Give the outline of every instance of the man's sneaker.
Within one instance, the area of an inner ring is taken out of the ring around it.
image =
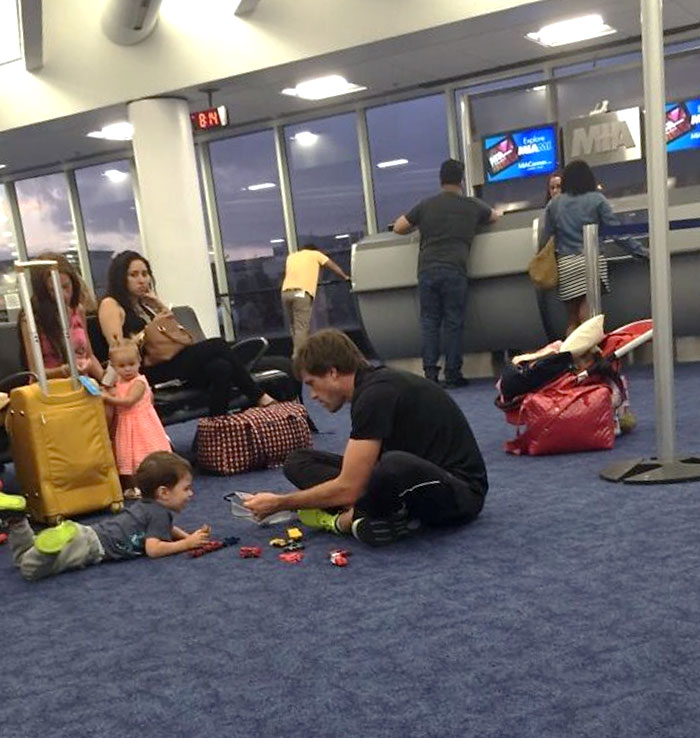
[[[12,521],[26,516],[26,499],[19,495],[12,495],[0,492],[0,526],[4,527]]]
[[[340,533],[337,528],[336,522],[340,515],[340,513],[333,514],[321,509],[301,509],[296,512],[301,523],[309,528],[328,531],[339,535]]]
[[[36,549],[43,554],[58,554],[68,543],[74,539],[78,531],[77,525],[72,521],[65,521],[54,527],[45,529],[36,535],[34,543]]]
[[[354,520],[352,524],[352,535],[358,540],[371,546],[381,546],[396,542],[410,535],[420,526],[418,522],[409,520],[405,510],[404,510],[387,519],[373,519],[364,517]]]

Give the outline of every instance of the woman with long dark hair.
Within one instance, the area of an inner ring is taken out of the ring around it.
[[[618,225],[620,221],[614,213],[609,202],[598,189],[593,171],[587,163],[581,160],[573,160],[563,170],[561,186],[562,193],[549,201],[545,211],[545,220],[540,239],[540,246],[544,245],[550,236],[554,235],[559,279],[558,293],[567,310],[566,336],[588,318],[588,313],[585,259],[583,253],[583,225],[596,224]],[[618,244],[636,256],[647,256],[646,249],[634,239],[622,240]],[[610,291],[606,257],[599,253],[598,260],[600,278],[604,292]]]
[[[51,276],[50,267],[46,266],[31,269],[32,305],[40,340],[41,349],[48,378],[68,377],[70,373]],[[63,254],[51,252],[43,252],[36,259],[57,261],[62,293],[60,297],[64,300],[68,316],[69,333],[79,371],[101,381],[104,372],[92,349],[88,334],[84,302],[88,297],[84,292],[84,284],[74,268]],[[36,372],[29,333],[24,315],[20,314],[18,325],[21,334],[24,363],[30,371]]]
[[[176,379],[180,379],[209,390],[209,415],[222,415],[227,412],[232,386],[237,386],[255,405],[264,406],[275,401],[260,388],[223,339],[211,338],[184,348],[171,359],[143,369],[144,374],[152,385]],[[147,259],[132,250],[116,255],[109,266],[107,295],[100,303],[98,313],[102,333],[110,346],[118,344],[123,338],[133,338],[139,343],[146,325],[157,315],[169,310],[157,297],[154,290],[155,283],[150,265]]]

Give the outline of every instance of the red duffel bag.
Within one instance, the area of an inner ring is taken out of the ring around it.
[[[520,404],[505,412],[508,422],[518,427],[518,433],[515,439],[505,442],[504,447],[507,452],[515,454],[542,455],[608,449],[613,447],[615,437],[611,387],[606,383],[594,378],[579,384],[575,375],[567,373],[534,392],[524,395]]]
[[[284,402],[269,405],[263,408],[257,407],[236,414],[200,419],[197,434],[197,462],[202,469],[217,474],[227,475],[282,465],[287,455],[294,450],[312,445],[308,414],[303,405],[293,402]]]

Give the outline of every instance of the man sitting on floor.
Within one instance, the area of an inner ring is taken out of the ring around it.
[[[382,545],[402,538],[422,525],[434,526],[469,523],[481,512],[488,486],[484,462],[468,422],[453,399],[435,383],[415,375],[385,367],[371,367],[351,339],[339,330],[325,329],[311,336],[301,347],[295,359],[295,371],[310,388],[312,397],[332,413],[351,401],[351,434],[343,456],[311,449],[298,450],[289,455],[283,467],[286,477],[301,490],[288,494],[259,493],[244,503],[259,519],[281,510],[299,510],[300,522],[310,527],[328,530],[339,534],[348,533],[369,545]]]

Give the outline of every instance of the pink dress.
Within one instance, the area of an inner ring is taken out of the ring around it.
[[[115,396],[125,399],[134,383],[142,382],[145,387],[144,395],[131,407],[116,406],[116,429],[114,439],[115,456],[119,474],[125,476],[134,474],[142,460],[150,453],[156,451],[171,451],[171,446],[164,429],[153,405],[153,395],[147,379],[140,374],[130,381],[118,380],[115,386]]]

